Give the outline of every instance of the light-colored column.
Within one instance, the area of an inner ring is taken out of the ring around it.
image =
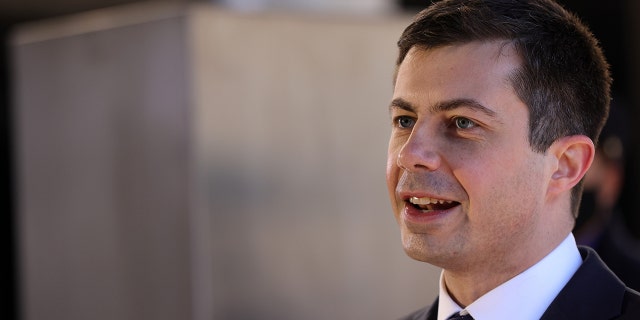
[[[178,9],[153,6],[133,6],[100,11],[27,25],[18,29],[13,42],[16,145],[17,216],[20,250],[21,300],[24,319],[132,319],[189,319],[191,315],[189,212],[188,192],[189,126],[185,22]]]

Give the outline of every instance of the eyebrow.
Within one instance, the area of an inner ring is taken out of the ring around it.
[[[460,98],[461,99],[456,99],[440,102],[430,107],[430,112],[439,112],[448,111],[460,108],[468,108],[477,111],[481,112],[492,118],[497,119],[497,113],[494,111],[486,107],[474,99]],[[409,112],[417,113],[414,105],[407,101],[401,98],[395,98],[391,103],[389,107],[389,112],[396,108],[402,109]]]

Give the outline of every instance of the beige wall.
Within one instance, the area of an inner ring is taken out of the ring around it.
[[[389,119],[387,113],[397,38],[409,17],[298,15],[280,13],[244,14],[223,11],[207,5],[143,6],[121,8],[24,26],[14,36],[17,152],[23,312],[27,319],[392,319],[428,303],[435,297],[438,269],[409,260],[401,250],[399,235],[387,201],[384,174]]]

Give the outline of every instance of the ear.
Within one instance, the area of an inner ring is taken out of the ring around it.
[[[571,189],[580,182],[593,162],[595,152],[595,148],[593,142],[589,137],[582,135],[576,135],[563,137],[555,141],[551,146],[548,151],[554,161],[554,165],[549,186],[549,193],[557,195],[563,193]]]

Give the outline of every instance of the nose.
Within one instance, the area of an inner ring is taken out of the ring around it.
[[[415,172],[423,170],[434,171],[440,167],[442,160],[442,158],[438,150],[437,143],[432,135],[414,130],[411,134],[409,138],[402,147],[397,157],[397,165],[401,168],[408,171]]]

